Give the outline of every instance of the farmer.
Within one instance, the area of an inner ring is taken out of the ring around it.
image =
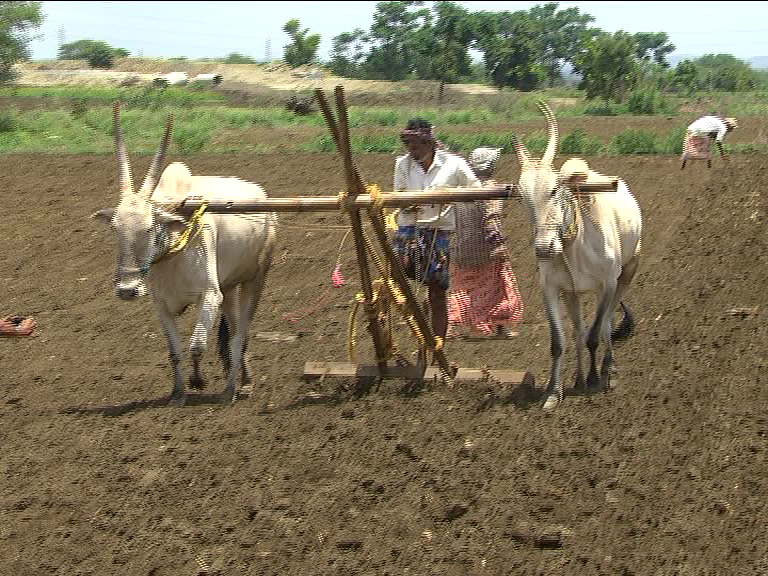
[[[681,169],[685,168],[686,160],[706,159],[708,168],[711,168],[711,146],[714,141],[722,159],[728,161],[721,144],[725,135],[738,126],[735,118],[723,118],[715,116],[706,116],[697,120],[688,126],[683,146],[682,163]]]
[[[455,214],[452,204],[426,204],[402,209],[397,216],[398,229],[393,238],[394,249],[400,259],[407,276],[428,286],[428,300],[431,312],[432,329],[437,337],[445,338],[448,322],[446,293],[449,285],[450,234],[455,230]],[[444,150],[436,140],[434,129],[430,122],[422,118],[411,118],[399,135],[409,153],[396,159],[394,171],[394,192],[408,190],[423,190],[435,187],[479,187],[480,183],[465,160]]]
[[[504,338],[517,335],[511,327],[522,319],[523,303],[501,231],[502,200],[489,200],[456,204],[457,231],[453,242],[451,279],[452,283],[449,299],[449,336],[459,336],[459,328],[467,328],[472,332]],[[489,179],[494,175],[502,149],[490,148],[477,148],[469,155],[469,166],[485,186],[493,186],[495,182]]]

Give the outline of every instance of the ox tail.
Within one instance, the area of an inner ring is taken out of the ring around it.
[[[620,304],[624,314],[622,319],[618,326],[614,330],[611,335],[612,341],[615,341],[627,339],[633,335],[635,330],[635,324],[634,317],[631,310],[628,305],[621,301]]]
[[[222,314],[219,326],[218,335],[218,351],[225,373],[228,374],[230,367],[230,359],[229,348],[230,332],[228,323]]]

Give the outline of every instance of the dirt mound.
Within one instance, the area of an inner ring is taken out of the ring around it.
[[[141,58],[116,59],[114,69],[107,71],[89,69],[86,62],[77,60],[33,62],[25,63],[19,66],[21,75],[16,83],[24,85],[116,85],[129,76],[137,76],[142,83],[148,83],[158,75],[174,72],[185,72],[191,77],[211,73],[222,74],[224,81],[222,88],[264,87],[282,91],[303,91],[321,88],[332,90],[336,85],[343,84],[347,92],[378,94],[393,94],[407,97],[413,86],[417,86],[417,92],[421,90],[420,86],[428,85],[436,94],[438,83],[424,81],[395,82],[347,79],[332,75],[327,68],[311,65],[292,68],[283,63],[259,64],[225,64],[214,62]],[[497,92],[493,88],[478,84],[463,84],[459,85],[447,85],[447,90],[462,94],[487,94]]]
[[[643,261],[627,299],[639,320],[637,334],[616,350],[619,372],[612,392],[590,397],[569,396],[553,417],[518,404],[509,391],[489,385],[416,387],[390,381],[373,390],[351,381],[308,384],[299,380],[304,361],[346,360],[346,324],[355,292],[354,249],[349,239],[342,251],[342,270],[352,284],[333,289],[330,278],[344,232],[340,214],[281,216],[279,248],[248,346],[257,390],[252,398],[227,409],[202,396],[181,411],[161,406],[172,385],[165,343],[149,301],[122,303],[113,295],[114,254],[109,230],[88,219],[90,212],[116,203],[117,168],[111,157],[0,156],[2,309],[37,318],[36,337],[0,342],[2,477],[0,488],[0,553],[8,574],[262,574],[563,574],[596,575],[725,574],[762,575],[768,573],[768,544],[763,535],[768,516],[765,353],[768,343],[763,287],[768,283],[765,231],[768,156],[734,156],[730,172],[717,159],[713,171],[697,162],[681,173],[677,157],[591,158],[595,170],[625,177],[644,211]],[[540,387],[547,378],[549,339],[525,214],[519,203],[509,202],[504,225],[526,308],[519,338],[507,341],[447,343],[448,358],[465,366],[532,370]],[[242,155],[188,157],[193,173],[235,175],[258,182],[273,195],[333,195],[345,186],[339,158],[328,155]],[[359,156],[360,172],[371,182],[390,184],[394,157],[387,155]],[[211,349],[205,366],[212,394],[224,386]],[[515,158],[503,157],[499,179],[515,178]],[[294,340],[258,338],[259,332],[289,334]],[[135,160],[135,177],[145,173],[149,158]],[[372,358],[361,327],[361,359]],[[188,336],[193,318],[187,315],[182,326]]]

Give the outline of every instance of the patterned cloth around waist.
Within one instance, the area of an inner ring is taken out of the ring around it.
[[[406,276],[427,285],[436,285],[444,289],[448,288],[450,279],[449,275],[450,255],[450,231],[412,226],[400,226],[393,239],[393,246],[401,261]]]
[[[685,138],[683,146],[682,160],[711,160],[712,138],[708,135],[695,135],[691,132],[687,132]]]
[[[448,306],[449,324],[453,327],[467,327],[472,332],[488,335],[493,333],[496,326],[516,324],[522,320],[523,310],[523,302],[509,259],[503,259],[494,261],[476,268],[458,268],[452,271],[452,290],[449,295]]]

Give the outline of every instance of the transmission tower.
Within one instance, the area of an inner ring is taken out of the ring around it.
[[[65,30],[63,26],[60,26],[58,32],[58,52],[60,53],[62,47],[65,42]]]
[[[269,37],[266,39],[265,54],[265,61],[268,63],[272,61],[271,44],[271,40]]]

